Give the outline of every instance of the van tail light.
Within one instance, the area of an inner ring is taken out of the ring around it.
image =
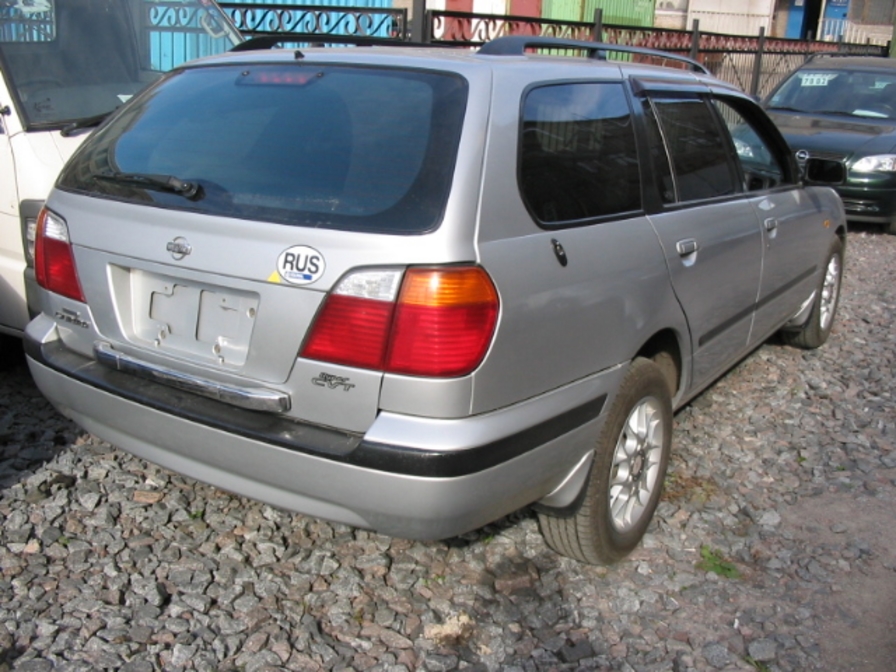
[[[81,302],[85,301],[78,277],[67,226],[64,220],[44,207],[38,216],[35,246],[35,273],[38,284],[47,290]]]
[[[436,268],[411,268],[403,274],[400,270],[360,271],[345,277],[326,300],[300,353],[300,357],[400,374],[436,377],[454,377],[467,375],[479,365],[490,346],[497,321],[499,306],[497,291],[487,273],[479,266]]]

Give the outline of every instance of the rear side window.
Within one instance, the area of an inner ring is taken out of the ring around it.
[[[701,99],[680,100],[652,99],[645,102],[645,111],[655,142],[651,144],[655,147],[664,145],[668,156],[668,163],[662,153],[654,153],[653,159],[660,185],[663,201],[668,203],[701,200],[733,194],[738,190],[734,172],[728,156],[729,138],[724,135],[710,107]],[[655,141],[662,140],[662,145]]]
[[[564,223],[641,210],[640,174],[630,108],[621,83],[571,83],[535,88],[527,94],[524,103],[519,157],[519,183],[524,202],[536,219],[545,224]]]
[[[456,75],[419,71],[308,64],[261,64],[202,68],[180,72],[123,111],[119,117],[87,141],[59,179],[62,188],[174,208],[295,225],[383,232],[418,232],[438,226],[449,192],[467,98],[467,82]],[[133,176],[174,177],[200,186],[190,197],[127,178]]]

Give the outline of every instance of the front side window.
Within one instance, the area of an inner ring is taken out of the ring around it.
[[[759,128],[755,126],[727,101],[715,99],[714,103],[730,132],[734,145],[736,156],[744,178],[744,190],[755,191],[773,188],[789,181],[786,176],[785,165],[776,153],[774,147],[762,136]]]
[[[560,224],[637,211],[641,208],[641,182],[631,112],[622,84],[615,83],[570,83],[535,88],[526,95],[523,108],[519,160],[519,186],[526,206],[538,221],[545,224]]]
[[[222,66],[185,70],[169,78],[89,139],[63,172],[60,188],[197,212],[294,225],[378,232],[420,232],[437,227],[448,197],[466,104],[467,81],[449,73],[290,63]]]
[[[668,203],[701,200],[731,195],[738,191],[733,171],[728,154],[729,141],[724,135],[711,109],[706,102],[700,99],[651,99],[645,102],[648,123],[654,125],[653,133],[660,136],[668,154],[668,164],[661,155],[654,156],[654,166],[657,170],[663,201]]]

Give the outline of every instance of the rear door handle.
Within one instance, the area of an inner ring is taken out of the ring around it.
[[[694,253],[699,249],[698,242],[694,239],[683,239],[685,240],[678,241],[676,245],[676,249],[679,255],[683,257]]]
[[[764,226],[766,231],[771,232],[778,228],[778,222],[776,218],[768,218],[764,220]]]

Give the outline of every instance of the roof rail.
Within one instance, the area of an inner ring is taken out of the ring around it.
[[[587,51],[590,57],[599,60],[606,60],[608,51],[638,54],[678,61],[689,65],[692,70],[706,74],[711,74],[709,70],[700,63],[690,58],[669,52],[633,46],[556,38],[533,36],[512,35],[496,38],[486,43],[478,50],[478,54],[489,55],[522,55],[531,48],[566,49],[577,49]]]
[[[431,47],[435,45],[408,41],[402,39],[359,35],[339,35],[319,33],[279,32],[275,33],[258,33],[232,48],[230,52],[240,52],[271,49],[278,45],[299,43],[314,46],[332,44],[346,44],[356,46],[400,46]]]

